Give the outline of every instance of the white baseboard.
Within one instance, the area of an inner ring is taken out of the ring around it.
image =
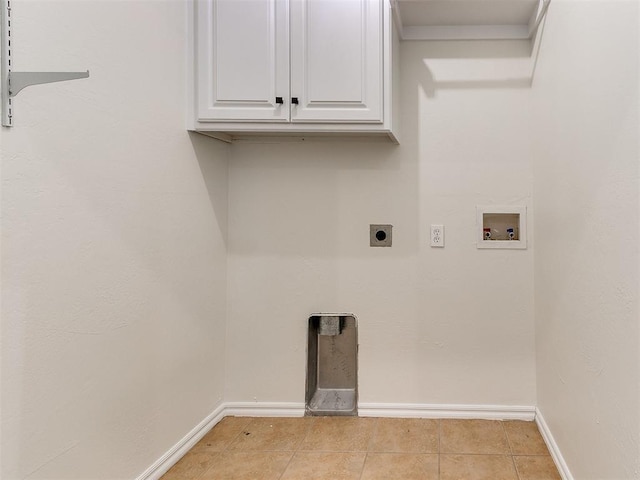
[[[525,406],[436,404],[373,403],[359,403],[358,408],[358,416],[367,417],[444,418],[489,419],[505,420],[509,419],[533,421],[535,417],[535,406]],[[303,403],[289,402],[230,402],[225,404],[224,416],[254,416],[300,417],[305,415],[305,407]]]
[[[562,480],[575,480],[569,469],[552,434],[547,425],[542,414],[538,408],[536,408],[536,413],[535,420],[538,427],[551,455],[562,478]]]
[[[178,461],[210,430],[225,416],[225,405],[221,404],[186,435],[140,475],[135,480],[157,480],[173,466]]]
[[[423,418],[446,418],[469,419],[510,420],[521,420],[532,421],[535,417],[535,407],[531,406],[482,405],[437,404],[403,404],[381,403],[359,403],[358,408],[358,415],[365,417]]]
[[[305,407],[304,403],[290,402],[226,402],[225,407],[224,416],[245,416],[266,417],[270,416],[279,417],[302,417],[305,413]]]

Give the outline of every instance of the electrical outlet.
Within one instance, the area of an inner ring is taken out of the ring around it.
[[[444,225],[431,225],[430,230],[430,247],[444,247]]]

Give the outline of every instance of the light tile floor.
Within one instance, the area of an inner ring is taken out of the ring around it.
[[[218,424],[173,467],[163,476],[162,480],[449,480],[562,480],[534,422],[517,421],[405,419],[340,417],[268,418],[226,417]]]

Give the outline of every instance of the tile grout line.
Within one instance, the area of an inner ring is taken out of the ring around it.
[[[505,422],[501,421],[502,426],[505,437],[507,441],[510,453],[510,456],[514,470],[516,473],[517,480],[521,480],[520,475],[517,468],[514,457],[514,454],[510,439],[507,430],[505,426]]]
[[[250,418],[243,427],[239,429],[239,431],[236,435],[232,437],[225,447],[221,450],[215,453],[214,457],[218,457],[218,461],[223,452],[227,452],[232,443],[241,435],[244,430],[250,423],[254,421],[254,417],[248,417]],[[195,479],[196,480],[202,479],[209,471],[213,470],[216,466],[214,461],[204,472]],[[218,424],[222,422],[227,417],[223,417]],[[214,429],[217,425],[213,427]]]
[[[394,451],[375,451],[368,452],[373,454],[396,455],[407,455],[434,456],[439,454],[435,452],[411,451],[392,450]],[[510,457],[511,455],[507,453],[458,453],[446,452],[445,455],[456,456],[473,456],[502,457]],[[305,450],[298,453],[322,453],[326,454],[339,453],[368,453],[364,450]],[[294,450],[279,450],[281,449],[267,450],[259,450],[255,453],[286,453]],[[545,458],[550,456],[548,455],[515,455],[519,457],[536,457]],[[221,452],[212,452],[215,453],[223,453]],[[239,453],[243,451],[238,451]]]
[[[310,417],[309,424],[305,432],[304,436],[297,447],[295,451],[295,453],[297,453],[301,450],[302,446],[308,437],[313,427],[316,422],[316,417]]]
[[[288,461],[286,465],[279,476],[278,475],[278,480],[281,480],[285,474],[289,467],[293,459],[297,452],[298,451],[293,451],[295,452],[292,452],[291,456]]]
[[[372,433],[367,446],[367,454],[372,449],[374,445],[374,441],[377,435],[379,426],[379,422],[380,418],[376,417],[374,418],[375,422]]]
[[[208,472],[215,468],[215,462],[211,462],[213,463],[207,468],[205,470],[202,474],[198,476],[195,480],[203,479]],[[219,460],[219,458],[222,452],[216,452],[214,456],[213,455],[212,460],[214,459]]]
[[[315,416],[310,418],[312,419],[310,420],[303,437],[293,452],[287,464],[278,478],[278,480],[282,479],[290,466],[293,459],[300,450],[304,442],[308,436],[316,420]],[[303,415],[302,419],[306,418]]]
[[[363,462],[359,477],[357,478],[360,480],[362,480],[366,463],[368,458],[369,452],[369,451],[365,452],[364,451],[365,455],[364,462]]]
[[[246,422],[246,424],[241,427],[236,435],[232,437],[222,450],[216,453],[217,461],[219,458],[223,452],[227,452],[232,443],[241,435],[244,430],[254,419],[253,417],[248,417],[251,419]],[[210,471],[212,470],[217,466],[214,461],[197,479],[205,478],[203,477]],[[218,424],[222,422],[227,417],[223,417]],[[213,427],[214,429],[217,425]]]
[[[361,471],[360,470],[359,480],[361,480],[364,474],[364,470],[368,459],[369,454],[374,444],[374,440],[377,434],[379,425],[379,417],[374,417],[375,422],[372,433],[367,446],[367,450],[365,452],[365,456]]]
[[[227,452],[225,451],[230,451],[229,448],[240,436],[256,419],[256,417],[247,417],[251,419],[239,430],[239,431],[231,440],[225,447],[222,451]]]
[[[438,480],[440,479],[441,475],[441,456],[442,452],[441,449],[442,427],[442,419],[438,419],[438,472]]]

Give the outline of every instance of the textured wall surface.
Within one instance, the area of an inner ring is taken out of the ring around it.
[[[535,396],[532,250],[476,250],[476,205],[513,204],[531,206],[532,179],[529,89],[521,77],[523,46],[498,43],[425,44],[406,42],[402,47],[402,145],[374,142],[298,142],[275,144],[234,144],[229,179],[229,300],[227,392],[230,401],[304,401],[306,322],[312,312],[353,312],[359,319],[359,385],[361,402],[535,405]],[[393,248],[369,248],[369,223],[393,223]],[[428,235],[430,223],[445,224],[446,248],[429,248]],[[476,58],[489,58],[497,67],[478,75]]]
[[[1,133],[2,426],[0,478],[7,479],[134,479],[225,400],[304,402],[306,321],[311,312],[354,312],[360,321],[360,402],[516,405],[539,405],[576,479],[639,479],[640,332],[638,326],[639,215],[638,180],[638,3],[631,0],[580,2],[553,0],[533,87],[527,46],[508,42],[402,44],[401,146],[371,140],[243,143],[231,146],[185,132],[185,13],[182,1],[14,1],[14,70],[92,70],[88,80],[28,88],[15,99],[15,128]],[[527,205],[529,250],[476,250],[476,205]],[[393,248],[369,248],[369,223],[394,224]],[[445,249],[430,249],[427,236],[430,224],[445,224]]]
[[[576,479],[613,480],[640,478],[640,341],[638,301],[639,285],[639,175],[640,171],[639,120],[639,4],[635,1],[564,2],[554,0],[549,13],[534,88],[537,121],[541,140],[536,146],[534,198],[536,213],[535,291],[538,405]]]
[[[185,83],[185,4],[173,1],[79,2],[13,1],[14,70],[91,70],[91,79],[28,88],[15,98],[15,127],[0,132],[2,161],[2,423],[1,427],[2,479],[128,479],[135,478],[218,406],[224,387],[224,325],[226,294],[226,147],[209,139],[189,136],[184,127]]]

